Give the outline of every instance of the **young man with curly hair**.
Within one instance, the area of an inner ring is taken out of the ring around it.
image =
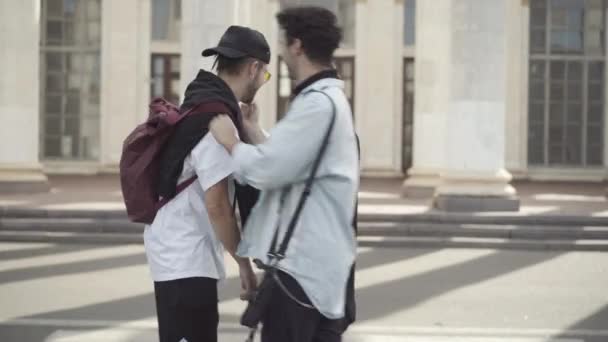
[[[231,121],[226,117],[215,118],[210,128],[215,137],[229,152],[233,158],[236,178],[261,190],[260,198],[247,223],[238,251],[239,256],[254,258],[267,265],[273,263],[268,254],[275,231],[279,230],[278,241],[282,240],[304,192],[305,185],[329,129],[330,137],[312,184],[312,189],[306,201],[285,254],[277,265],[277,285],[273,289],[269,307],[262,319],[262,342],[339,342],[347,324],[353,318],[345,314],[347,286],[356,254],[356,241],[352,224],[359,179],[357,145],[349,103],[343,91],[344,83],[339,79],[332,62],[334,51],[338,48],[342,35],[334,13],[319,7],[296,7],[283,10],[277,16],[280,29],[280,52],[296,84],[289,109],[283,119],[266,136],[258,127],[247,133],[256,140],[253,145],[241,142]]]

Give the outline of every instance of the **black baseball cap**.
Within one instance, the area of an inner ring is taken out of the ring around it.
[[[201,56],[208,57],[214,55],[221,55],[225,57],[232,58],[252,57],[260,60],[269,65],[271,55],[269,46],[263,34],[258,31],[245,27],[233,25],[228,28],[221,38],[217,47],[204,49]]]

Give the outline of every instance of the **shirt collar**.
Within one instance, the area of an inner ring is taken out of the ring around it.
[[[306,88],[316,82],[322,79],[328,78],[332,78],[339,79],[337,71],[334,69],[327,69],[329,70],[324,70],[317,73],[311,76],[303,81],[294,88],[292,92],[292,98],[298,95]]]

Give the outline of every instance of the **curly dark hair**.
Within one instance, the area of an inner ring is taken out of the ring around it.
[[[294,39],[301,39],[302,47],[307,56],[312,61],[324,65],[330,65],[332,61],[334,51],[338,48],[342,38],[342,29],[337,26],[337,19],[334,13],[325,8],[312,6],[306,6],[302,7],[293,7],[287,8],[278,13],[276,17],[280,26],[285,32],[288,44],[291,45]]]

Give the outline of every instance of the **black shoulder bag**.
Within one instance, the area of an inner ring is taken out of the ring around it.
[[[321,91],[313,90],[324,95],[329,99],[332,106],[332,116],[330,124],[325,135],[318,154],[315,160],[310,174],[305,184],[305,188],[301,196],[287,230],[278,250],[276,248],[280,226],[276,229],[268,255],[270,259],[270,265],[263,265],[259,260],[255,260],[257,266],[265,270],[264,276],[262,281],[254,298],[250,300],[246,309],[241,318],[241,325],[251,328],[248,341],[253,341],[258,325],[261,321],[265,313],[269,308],[270,299],[277,286],[282,287],[277,275],[277,265],[281,260],[285,258],[285,253],[307,199],[311,193],[312,185],[322,159],[326,151],[328,144],[336,119],[336,108],[334,103],[330,96]]]

